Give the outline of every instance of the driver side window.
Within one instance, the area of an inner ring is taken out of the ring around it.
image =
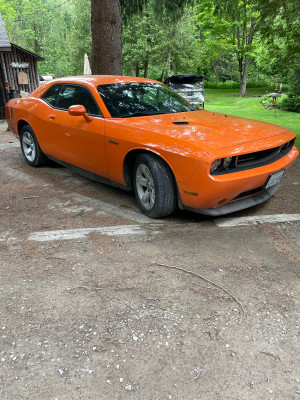
[[[91,115],[102,116],[99,108],[93,96],[89,90],[83,86],[79,85],[69,84],[60,84],[58,85],[54,85],[41,97],[51,106],[63,110],[67,111],[70,106],[77,105],[82,105],[86,108],[86,112]]]
[[[57,101],[62,85],[60,84],[58,85],[54,85],[50,87],[42,97],[43,100],[50,105],[50,106],[55,107]]]

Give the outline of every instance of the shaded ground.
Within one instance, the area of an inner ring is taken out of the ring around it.
[[[100,399],[174,399],[183,400],[256,399],[300,399],[299,308],[300,223],[262,224],[230,228],[218,228],[211,219],[189,213],[178,212],[170,218],[161,221],[161,226],[153,231],[145,224],[146,234],[111,236],[93,232],[85,238],[41,242],[27,239],[32,232],[66,229],[136,224],[140,215],[130,194],[92,182],[62,168],[33,169],[26,164],[17,147],[0,148],[0,253],[0,399],[43,399],[47,400]],[[281,191],[268,203],[237,215],[263,215],[275,213],[300,213],[299,190],[293,183],[299,180],[299,160],[285,177]],[[0,145],[14,140],[10,133],[4,133],[4,125],[0,125]],[[187,271],[169,268],[174,265]]]

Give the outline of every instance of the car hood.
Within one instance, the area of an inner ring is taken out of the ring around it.
[[[174,140],[184,142],[190,147],[192,144],[207,151],[242,145],[242,144],[257,141],[275,136],[288,131],[287,129],[276,125],[259,121],[238,117],[229,116],[224,114],[206,111],[207,110],[199,110],[190,112],[158,115],[142,117],[135,117],[127,119],[131,126],[135,125],[138,129],[146,129],[156,134],[156,138],[161,135],[166,135]]]

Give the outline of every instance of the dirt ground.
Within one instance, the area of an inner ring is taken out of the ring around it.
[[[157,221],[149,220],[138,211],[132,194],[90,181],[63,168],[52,166],[35,169],[25,163],[16,140],[6,129],[6,123],[0,122],[0,356],[0,400],[108,400],[112,399],[157,400],[243,400],[285,400],[300,399],[299,305],[300,221],[252,224],[227,228],[217,226],[215,219],[178,210],[172,217]],[[284,177],[281,190],[267,203],[239,213],[234,217],[280,214],[300,214],[300,187],[294,184],[300,180],[300,158]]]

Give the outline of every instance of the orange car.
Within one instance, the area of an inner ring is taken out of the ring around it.
[[[6,118],[11,131],[20,138],[22,152],[28,164],[35,167],[42,166],[49,158],[90,178],[129,190],[133,190],[138,204],[142,212],[153,219],[171,214],[177,205],[182,209],[186,209],[209,215],[217,216],[236,211],[258,204],[268,199],[278,190],[282,176],[295,160],[298,152],[294,145],[295,134],[284,128],[271,124],[221,114],[198,109],[166,86],[158,82],[147,79],[118,76],[84,76],[59,79],[43,84],[25,99],[13,99],[6,104]]]

